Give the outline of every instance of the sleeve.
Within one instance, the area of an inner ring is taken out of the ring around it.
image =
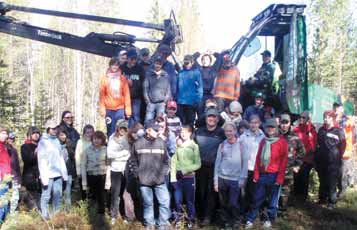
[[[37,161],[37,158],[35,153],[31,151],[31,149],[28,145],[24,144],[25,145],[22,145],[20,150],[21,152],[21,156],[24,163],[25,164],[32,165],[36,165]]]
[[[170,132],[169,131],[168,138],[168,149],[169,153],[168,153],[170,157],[176,152],[177,147],[176,142],[176,138],[174,133]]]
[[[241,185],[247,178],[248,176],[248,158],[249,160],[248,154],[244,153],[244,145],[241,141],[240,143],[240,147],[241,159],[242,162],[241,163],[242,167],[241,168],[240,178],[239,179]]]
[[[46,153],[45,145],[43,141],[40,141],[38,147],[38,165],[40,174],[40,178],[43,185],[47,186],[49,181],[48,174],[49,170],[48,163],[48,157]]]
[[[132,154],[129,160],[130,162],[131,167],[132,165],[132,170],[135,176],[136,174],[137,176],[137,172],[139,165],[138,155],[137,154],[135,142],[132,148]]]
[[[106,112],[105,103],[105,99],[107,91],[106,90],[106,83],[104,75],[101,79],[100,84],[99,100],[100,114],[100,115],[104,117]]]
[[[168,86],[165,97],[165,103],[171,99],[173,97],[174,97],[175,94],[176,96],[176,87],[175,88],[175,92],[173,96],[171,93],[171,86],[172,88],[171,84],[168,84]],[[176,77],[175,76],[175,81],[176,81]],[[175,83],[176,86],[176,82]]]
[[[63,157],[60,157],[60,162],[61,174],[63,180],[66,181],[68,180],[68,173],[65,161]]]
[[[81,140],[79,140],[76,147],[75,154],[75,160],[76,174],[79,176],[81,176],[81,171],[80,167],[81,161],[81,157],[83,154],[83,141]]]
[[[21,184],[21,171],[19,162],[19,158],[17,150],[14,147],[11,156],[11,165],[12,173],[14,177],[15,180],[20,184]]]
[[[87,190],[87,153],[88,149],[83,152],[80,166],[81,170],[81,174],[83,190]]]
[[[305,148],[301,140],[297,136],[296,139],[297,145],[296,154],[295,165],[297,166],[301,166],[303,163],[303,161],[305,157],[306,153]]]
[[[130,156],[130,151],[126,149],[122,148],[124,147],[119,145],[121,144],[116,144],[114,140],[111,137],[108,143],[107,152],[107,158],[110,159],[115,159],[119,160],[124,161],[128,160]]]
[[[174,155],[173,155],[171,159],[170,172],[170,180],[171,184],[172,182],[176,182],[177,180],[176,176],[177,166],[177,153],[178,155],[177,150]]]
[[[201,162],[199,149],[197,144],[193,143],[193,156],[194,156],[192,164],[185,168],[185,170],[182,170],[182,172],[184,175],[195,171],[199,169],[201,166]]]
[[[258,181],[260,176],[259,168],[261,155],[262,150],[265,144],[265,139],[264,139],[260,142],[259,146],[258,151],[256,158],[254,169],[253,179],[254,181]]]
[[[286,169],[288,162],[288,143],[284,140],[282,143],[280,157],[280,164],[278,174],[276,179],[276,183],[280,185],[283,185],[285,177]]]
[[[222,144],[220,144],[218,148],[217,154],[215,162],[214,171],[214,184],[215,186],[218,185],[218,175],[221,161],[222,160],[221,157],[222,154],[221,153]]]
[[[148,103],[150,102],[149,95],[148,96],[149,86],[148,75],[146,75],[146,76],[143,83],[143,93],[145,102]]]
[[[196,70],[197,82],[198,83],[197,90],[198,97],[197,100],[199,103],[202,99],[203,95],[203,90],[202,77],[200,71]]]
[[[124,99],[124,103],[125,113],[127,117],[130,117],[132,114],[131,104],[130,91],[129,87],[128,82],[124,76],[121,77],[123,84]]]

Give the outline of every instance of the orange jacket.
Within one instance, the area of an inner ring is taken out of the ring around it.
[[[237,67],[233,66],[228,69],[222,68],[219,70],[218,75],[215,82],[214,95],[215,97],[222,98],[230,100],[235,100],[239,99],[240,93],[240,73]]]
[[[110,79],[107,75],[105,75],[101,78],[100,83],[100,93],[99,98],[100,110],[100,114],[101,116],[105,116],[105,110],[107,109],[112,110],[125,109],[125,113],[128,117],[132,115],[131,109],[131,105],[130,92],[129,88],[128,83],[124,75],[120,75],[119,88],[119,96],[116,96],[111,87],[109,83]]]

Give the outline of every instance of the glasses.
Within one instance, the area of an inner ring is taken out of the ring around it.
[[[74,116],[67,116],[69,117],[64,117],[64,119],[74,119]]]

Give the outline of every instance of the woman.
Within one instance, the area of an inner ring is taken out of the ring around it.
[[[82,187],[81,168],[81,164],[83,155],[85,151],[92,143],[92,138],[95,131],[93,126],[88,124],[84,126],[82,134],[82,138],[77,142],[77,146],[75,152],[75,161],[76,173],[78,177],[78,182],[80,187],[81,193],[81,198],[82,200],[86,199],[86,194]]]
[[[78,141],[80,138],[80,136],[78,132],[74,127],[74,122],[73,124],[74,118],[73,114],[69,111],[64,111],[62,114],[61,119],[60,128],[66,131],[67,133],[67,138],[72,142],[70,143],[73,153],[75,149]]]
[[[71,198],[72,184],[73,178],[75,175],[74,154],[73,149],[71,145],[71,141],[68,138],[68,134],[65,129],[61,128],[59,128],[58,133],[58,138],[60,142],[61,146],[62,155],[65,161],[68,174],[68,179],[65,186],[64,194],[65,204],[68,211],[71,207]]]
[[[119,67],[120,63],[118,59],[112,58],[109,63],[109,67],[105,75],[101,78],[100,83],[100,96],[99,94],[100,114],[101,116],[105,117],[105,120],[107,128],[107,135],[111,137],[111,134],[115,132],[115,127],[117,120],[126,118],[128,119],[132,116],[131,105],[130,92],[128,83],[125,77]]]
[[[112,224],[114,224],[119,215],[119,209],[121,186],[123,183],[124,177],[124,173],[126,166],[127,161],[130,156],[130,146],[128,140],[128,122],[123,119],[117,121],[116,127],[116,131],[109,139],[107,153],[107,157],[109,162],[110,168],[111,193],[111,200],[110,213],[112,220]]]
[[[97,210],[98,214],[104,214],[105,210],[105,182],[107,167],[107,157],[106,137],[104,133],[100,131],[96,131],[93,136],[91,145],[84,152],[81,164],[81,173],[83,190],[88,190],[89,188],[89,193],[94,200],[97,204]]]
[[[22,184],[26,189],[26,193],[24,195],[24,200],[29,209],[39,208],[41,206],[39,205],[41,190],[41,184],[39,178],[39,173],[37,157],[37,149],[38,143],[40,139],[41,134],[40,130],[36,127],[32,126],[33,127],[29,127],[27,134],[27,139],[21,147],[21,155],[23,163],[23,167]]]
[[[288,144],[285,138],[279,134],[278,127],[275,119],[267,119],[264,125],[266,136],[260,143],[254,169],[253,183],[256,183],[256,188],[254,196],[254,201],[252,207],[247,216],[246,229],[253,228],[253,223],[257,216],[259,210],[264,201],[268,198],[268,207],[267,209],[268,219],[264,221],[263,227],[270,228],[276,217],[280,191],[282,185],[283,185],[285,177],[285,173],[288,161]]]
[[[239,228],[239,204],[238,200],[240,193],[240,189],[244,187],[247,179],[248,161],[248,154],[241,153],[242,145],[237,136],[237,128],[234,122],[230,121],[225,123],[223,127],[225,132],[226,140],[219,146],[215,163],[214,176],[214,190],[219,193],[219,198],[222,208],[221,217],[226,229],[232,226],[234,229]]]

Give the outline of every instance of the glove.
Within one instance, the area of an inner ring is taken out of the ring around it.
[[[180,170],[176,172],[176,179],[178,180],[182,179],[184,175],[183,174],[181,170]]]
[[[178,182],[172,182],[171,185],[174,190],[177,190],[179,186],[178,187]]]

